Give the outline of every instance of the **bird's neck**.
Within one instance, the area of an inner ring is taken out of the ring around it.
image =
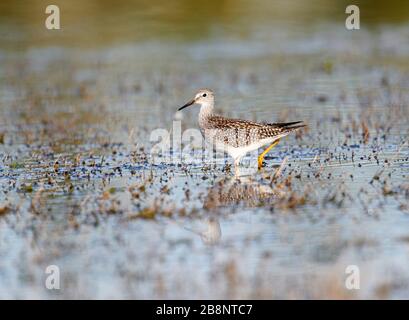
[[[204,119],[212,115],[213,115],[214,107],[214,105],[212,104],[202,104],[200,110],[199,115],[199,119]]]

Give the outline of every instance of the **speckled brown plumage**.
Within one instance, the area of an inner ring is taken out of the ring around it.
[[[297,129],[304,127],[306,125],[300,124],[302,121],[283,123],[258,123],[246,120],[225,118],[217,115],[212,115],[207,117],[201,124],[202,131],[205,131],[205,136],[211,136],[216,142],[220,142],[228,145],[232,147],[243,147],[264,139],[273,138],[280,138]]]

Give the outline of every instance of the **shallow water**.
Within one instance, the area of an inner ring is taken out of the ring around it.
[[[97,43],[93,46],[50,45],[49,39],[40,45],[29,45],[24,50],[16,49],[14,40],[1,50],[0,97],[1,133],[0,156],[0,298],[390,298],[409,297],[408,247],[409,149],[408,142],[409,99],[408,24],[380,25],[354,33],[339,28],[338,24],[321,20],[302,31],[299,24],[272,32],[271,24],[261,25],[242,37],[214,36],[186,38],[179,42],[164,39]],[[196,146],[192,163],[172,163],[170,156],[187,156],[176,149],[153,158],[151,132],[159,128],[171,131],[174,119],[180,119],[183,130],[196,127],[197,108],[176,115],[175,110],[203,86],[214,89],[218,111],[226,115],[261,121],[285,121],[304,120],[309,126],[302,134],[288,136],[266,158],[266,165],[261,172],[235,180],[229,169],[229,157],[201,160],[200,146]],[[47,290],[44,285],[47,265],[58,265],[61,273],[61,290]],[[360,270],[360,290],[348,290],[345,286],[347,265],[357,265]],[[281,174],[275,174],[282,163]]]

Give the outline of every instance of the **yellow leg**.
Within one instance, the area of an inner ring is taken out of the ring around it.
[[[280,139],[279,139],[275,141],[267,148],[266,148],[258,158],[258,169],[260,170],[262,167],[263,161],[266,154],[274,147],[279,143]]]

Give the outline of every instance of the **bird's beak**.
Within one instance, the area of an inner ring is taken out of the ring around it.
[[[184,105],[178,109],[178,111],[182,111],[181,110],[194,104],[196,100],[194,99],[191,100]]]

